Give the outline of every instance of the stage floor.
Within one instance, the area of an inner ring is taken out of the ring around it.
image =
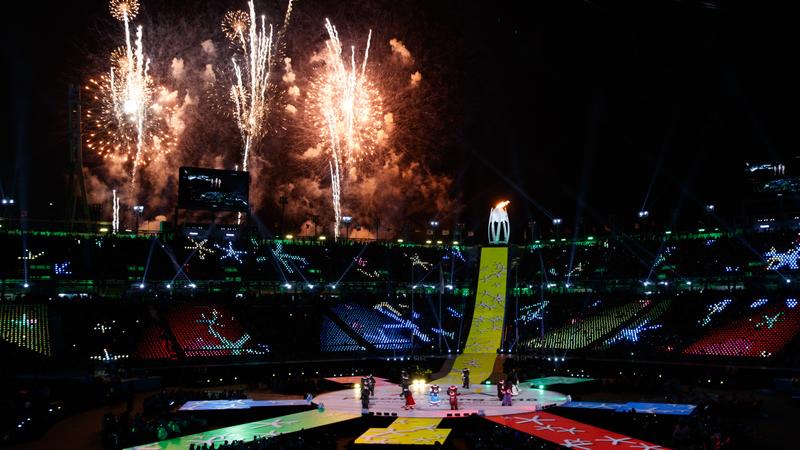
[[[446,391],[448,386],[440,384],[440,396],[441,402],[438,406],[430,405],[428,400],[429,384],[416,384],[411,387],[416,405],[413,410],[406,410],[401,407],[406,403],[400,395],[401,389],[397,384],[385,383],[376,386],[375,395],[371,397],[369,411],[376,415],[398,417],[440,418],[449,417],[460,417],[472,414],[482,414],[486,416],[494,416],[532,412],[547,406],[560,405],[569,401],[569,397],[560,393],[541,389],[521,388],[519,395],[513,397],[512,406],[502,406],[496,395],[496,385],[487,384],[481,385],[472,385],[471,389],[466,390],[459,387],[459,411],[450,410]],[[360,387],[324,393],[312,399],[315,404],[322,404],[326,410],[347,413],[361,413]]]

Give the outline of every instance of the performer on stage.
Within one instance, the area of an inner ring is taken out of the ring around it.
[[[405,410],[412,409],[413,410],[415,406],[415,402],[411,391],[407,386],[403,388],[403,394],[401,394],[405,399],[405,404],[402,409],[407,409]]]
[[[512,391],[512,395],[518,395],[519,393],[519,377],[516,369],[512,369],[512,370],[508,378],[508,380],[511,386]]]
[[[505,387],[505,383],[503,379],[500,379],[497,385],[497,396],[499,401],[502,401],[503,399]]]
[[[512,390],[510,386],[510,382],[509,385],[504,387],[503,391],[502,406],[512,406]]]
[[[450,410],[458,410],[458,395],[459,397],[458,389],[455,385],[452,385],[448,388],[447,393],[449,398]]]
[[[438,384],[434,384],[430,386],[429,399],[430,406],[439,406],[441,402],[439,395],[440,389]]]
[[[368,386],[370,394],[374,396],[374,391],[376,383],[374,376],[370,373],[367,378],[368,378]]]
[[[404,394],[405,389],[409,387],[410,386],[408,373],[404,370],[402,370],[401,373],[401,379],[399,385],[401,389],[401,396],[405,395]]]
[[[465,367],[462,371],[462,374],[463,388],[468,389],[470,388],[469,369]]]
[[[369,403],[370,393],[368,387],[363,384],[362,383],[361,392],[362,412],[364,412],[369,409]]]

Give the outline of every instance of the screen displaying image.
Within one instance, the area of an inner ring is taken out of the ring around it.
[[[185,167],[180,167],[179,172],[179,204],[180,208],[238,211],[247,211],[249,206],[249,173],[245,172]]]

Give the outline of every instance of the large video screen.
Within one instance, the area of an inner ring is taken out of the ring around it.
[[[189,209],[200,209],[238,211],[247,211],[249,206],[249,173],[236,171],[186,167],[180,167],[179,172],[179,207]]]

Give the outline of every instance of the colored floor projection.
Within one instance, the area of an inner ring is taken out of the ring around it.
[[[508,253],[508,247],[484,247],[481,251],[480,267],[475,306],[473,317],[466,345],[462,354],[457,357],[453,364],[450,374],[439,380],[439,384],[461,384],[461,369],[469,368],[472,383],[480,383],[491,375],[497,358],[497,350],[501,343],[503,325],[506,300],[506,292]]]
[[[696,405],[686,404],[646,403],[633,402],[623,403],[582,402],[570,402],[560,405],[561,407],[572,408],[609,410],[619,412],[633,412],[641,414],[674,415],[690,415],[696,407]]]
[[[301,400],[253,400],[249,399],[229,400],[216,400],[194,401],[188,401],[181,406],[180,411],[197,411],[220,410],[236,410],[262,407],[285,406],[303,406],[311,404],[311,395],[307,399]]]
[[[361,383],[362,376],[343,376],[341,377],[326,377],[325,380],[347,385],[356,385]],[[387,383],[390,381],[381,377],[374,377],[376,381],[376,386]]]
[[[511,428],[557,444],[565,447],[580,450],[612,450],[621,448],[619,444],[625,444],[624,448],[644,450],[666,450],[664,447],[622,435],[541,411],[532,413],[502,416],[486,417],[486,419]]]
[[[360,414],[355,414],[326,411],[313,410],[294,414],[227,427],[139,446],[131,447],[130,450],[186,450],[193,444],[201,447],[205,444],[209,446],[218,445],[226,441],[240,440],[245,441],[251,441],[255,438],[269,437],[327,425],[360,417]]]
[[[530,387],[535,388],[543,389],[553,385],[568,384],[574,384],[584,382],[592,381],[592,378],[571,377],[555,376],[549,376],[551,377],[538,378],[525,380],[520,384],[528,384]]]
[[[399,418],[386,428],[370,428],[358,438],[355,441],[356,444],[390,444],[431,445],[438,443],[443,444],[447,438],[451,430],[437,428],[442,419],[440,418]]]

